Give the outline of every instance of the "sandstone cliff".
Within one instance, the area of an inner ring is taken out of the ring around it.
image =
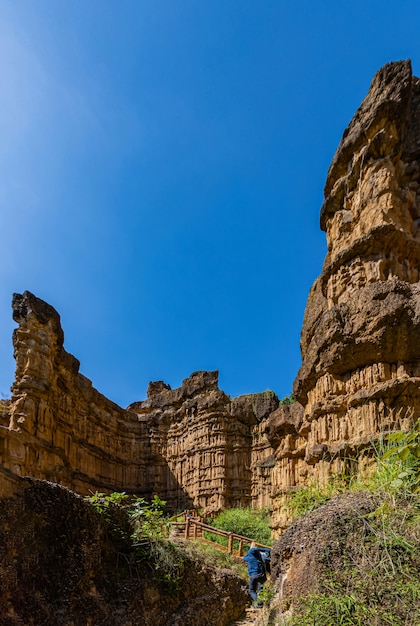
[[[14,334],[16,375],[11,402],[2,404],[0,423],[0,489],[3,496],[14,492],[16,476],[28,475],[64,484],[78,491],[119,489],[149,496],[156,492],[174,508],[194,506],[213,510],[234,506],[271,506],[274,510],[274,528],[281,529],[288,521],[281,511],[283,498],[290,490],[316,480],[325,481],[332,472],[364,462],[371,452],[372,442],[386,430],[404,428],[420,413],[420,80],[412,76],[410,61],[387,64],[375,75],[368,93],[344,134],[328,173],[320,226],[327,232],[328,252],[321,274],[309,293],[301,337],[302,364],[294,385],[295,405],[279,407],[278,399],[271,391],[232,399],[217,388],[217,372],[194,372],[178,389],[172,390],[162,382],[150,383],[147,399],[123,409],[103,397],[79,371],[79,361],[65,351],[59,315],[53,308],[29,293],[14,296],[13,315],[19,325]]]
[[[218,372],[196,372],[186,379],[179,389],[172,390],[162,382],[154,382],[149,385],[147,401],[135,402],[125,410],[109,400],[93,388],[91,382],[79,372],[79,362],[63,348],[64,335],[58,313],[51,306],[29,293],[13,296],[13,317],[19,325],[14,334],[16,377],[12,390],[13,394],[10,404],[4,404],[0,426],[1,489],[4,496],[14,492],[13,476],[27,475],[63,484],[79,492],[120,490],[139,493],[146,497],[156,493],[174,509],[197,507],[216,510],[233,506],[264,506],[270,503],[270,483],[261,479],[258,462],[273,452],[260,426],[261,422],[278,406],[278,399],[272,391],[232,399],[218,388]]]
[[[326,481],[332,473],[363,466],[372,453],[372,444],[387,431],[409,427],[420,412],[420,127],[420,80],[412,75],[410,61],[386,64],[374,77],[369,91],[345,132],[330,167],[325,186],[325,199],[321,211],[321,227],[327,234],[328,251],[321,274],[311,289],[306,307],[301,337],[302,365],[294,384],[294,394],[298,402],[291,413],[280,409],[266,420],[266,433],[276,452],[277,462],[272,474],[272,493],[281,496],[291,488],[305,485],[312,481]],[[282,509],[283,497],[273,501],[275,525],[279,529],[287,525],[288,520]]]
[[[321,226],[327,233],[328,252],[321,275],[311,290],[306,309],[301,341],[302,364],[293,391],[303,407],[308,428],[305,462],[313,466],[312,475],[321,478],[333,470],[339,457],[356,457],[361,450],[385,430],[406,427],[420,410],[420,282],[420,80],[412,76],[410,61],[386,64],[374,77],[369,92],[345,132],[329,170],[325,187],[325,200],[321,212]]]
[[[13,336],[16,375],[12,390],[9,425],[0,429],[0,436],[3,440],[2,465],[19,476],[27,475],[64,484],[82,493],[90,489],[103,488],[112,484],[125,484],[128,490],[133,489],[139,484],[153,483],[153,464],[146,425],[138,420],[137,415],[116,405],[94,389],[89,380],[79,373],[79,361],[64,350],[63,344],[64,336],[58,313],[51,306],[29,293],[13,297],[13,318],[19,325]]]

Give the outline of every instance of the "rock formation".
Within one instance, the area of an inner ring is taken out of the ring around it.
[[[275,511],[274,528],[282,529],[287,520],[281,516],[282,498],[288,491],[314,480],[324,481],[347,464],[363,464],[374,440],[387,430],[405,428],[420,413],[420,80],[412,76],[410,61],[387,64],[375,76],[369,91],[343,136],[328,173],[320,225],[327,235],[328,251],[321,274],[309,293],[301,337],[302,364],[294,385],[295,405],[281,406],[272,391],[232,399],[217,388],[217,372],[197,372],[185,380],[179,389],[172,390],[162,380],[150,384],[147,399],[122,409],[97,392],[79,370],[79,361],[65,351],[59,315],[53,308],[29,293],[14,296],[13,313],[19,325],[14,334],[16,376],[10,405],[2,402],[0,416],[0,493],[13,493],[16,476],[29,475],[65,484],[78,491],[119,489],[149,495],[156,493],[176,509],[191,506],[217,510],[233,506],[271,506]]]
[[[350,562],[348,555],[352,547],[354,552],[360,551],[360,544],[354,537],[367,535],[369,530],[366,517],[378,507],[378,500],[370,494],[362,492],[349,492],[335,497],[290,526],[274,544],[272,554],[273,559],[272,576],[281,591],[282,598],[293,600],[302,596],[320,591],[321,584],[333,569],[342,570],[347,557]]]
[[[216,511],[235,506],[263,506],[269,504],[270,489],[259,480],[257,473],[258,462],[272,451],[264,434],[259,432],[258,424],[278,406],[278,397],[272,392],[242,396],[232,399],[218,388],[218,371],[212,372],[196,372],[184,381],[180,389],[170,390],[162,383],[150,383],[148,391],[148,400],[129,405],[128,409],[134,412],[148,425],[151,448],[155,453],[165,459],[168,471],[163,477],[165,481],[155,485],[155,492],[162,494],[176,508],[181,508],[187,494],[192,504],[204,509]]]
[[[64,484],[82,493],[114,483],[125,484],[130,491],[138,484],[153,484],[154,477],[149,473],[160,471],[153,466],[147,428],[132,412],[124,410],[95,390],[88,379],[79,373],[79,361],[63,349],[64,336],[58,313],[49,305],[26,291],[22,296],[15,294],[13,301],[13,318],[20,325],[14,332],[14,353],[16,361],[16,377],[13,385],[9,425],[0,429],[0,436],[3,440],[3,467],[20,476],[27,475]]]
[[[356,457],[360,450],[384,431],[406,427],[420,412],[420,282],[420,80],[412,76],[410,61],[386,64],[374,77],[369,92],[346,130],[330,167],[325,187],[325,200],[321,212],[321,228],[327,232],[328,252],[321,275],[316,281],[309,295],[301,337],[302,365],[295,383],[295,395],[304,408],[308,429],[305,462],[313,466],[312,475],[321,479],[334,468],[339,457]]]
[[[257,464],[273,452],[259,425],[278,405],[278,399],[273,392],[231,398],[218,389],[218,372],[196,372],[186,379],[179,389],[172,390],[161,381],[150,383],[147,400],[133,403],[125,410],[109,400],[93,388],[90,381],[79,372],[79,362],[63,348],[64,336],[58,313],[51,306],[29,293],[13,296],[13,316],[19,326],[14,333],[16,375],[10,405],[4,404],[0,426],[1,491],[4,496],[14,491],[13,476],[30,476],[64,484],[78,492],[122,490],[141,494],[147,498],[156,493],[174,509],[197,507],[216,510],[234,506],[263,506],[269,504],[270,484],[261,480]]]
[[[43,481],[20,479],[20,494],[13,498],[3,499],[0,511],[0,626],[34,625],[38,626],[103,625],[126,626],[137,624],[147,626],[164,626],[170,625],[197,626],[209,624],[225,626],[240,616],[249,600],[244,581],[231,571],[214,568],[186,553],[181,546],[172,552],[163,552],[162,557],[145,541],[137,548],[129,538],[131,530],[124,511],[108,509],[107,515],[99,515],[90,504],[66,488]]]
[[[369,92],[344,133],[329,170],[325,187],[325,199],[321,212],[321,227],[327,233],[328,251],[320,277],[315,281],[308,298],[301,338],[302,365],[294,384],[294,394],[298,401],[291,411],[280,408],[266,420],[265,431],[276,452],[276,464],[271,477],[274,495],[287,493],[288,489],[304,485],[311,481],[324,481],[334,472],[355,463],[362,467],[372,450],[372,443],[389,430],[407,428],[420,413],[420,127],[420,80],[412,75],[410,61],[386,64],[374,77]],[[277,505],[276,524],[281,527],[284,521]]]
[[[420,535],[415,521],[418,510],[412,493],[407,497],[403,492],[386,495],[383,490],[375,492],[350,491],[335,496],[288,527],[272,548],[272,581],[276,590],[276,600],[270,608],[266,624],[286,624],[292,611],[295,622],[307,624],[337,624],[346,622],[356,624],[402,624],[416,626],[420,623],[420,595],[412,592],[420,585]]]

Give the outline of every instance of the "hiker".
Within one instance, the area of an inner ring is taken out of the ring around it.
[[[262,586],[266,580],[266,572],[260,549],[256,548],[255,542],[252,542],[249,550],[242,560],[248,563],[248,574],[250,578],[248,591],[251,598],[258,608],[263,606],[263,602],[258,602],[258,594]],[[264,549],[265,553],[266,549]]]

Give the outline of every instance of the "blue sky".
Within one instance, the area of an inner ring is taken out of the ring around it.
[[[220,387],[231,396],[273,389],[280,397],[289,394],[300,363],[299,338],[309,288],[321,269],[326,250],[325,237],[318,225],[327,170],[343,131],[368,89],[374,73],[388,61],[411,58],[415,75],[420,73],[419,1],[297,1],[107,0],[0,0],[0,178],[1,263],[0,268],[0,393],[7,397],[14,377],[11,301],[13,292],[31,291],[55,307],[61,315],[66,349],[81,361],[81,370],[101,392],[123,406],[145,397],[148,381],[162,379],[175,388],[195,369],[220,369]]]

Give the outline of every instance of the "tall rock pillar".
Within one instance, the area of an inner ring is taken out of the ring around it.
[[[410,60],[387,64],[374,76],[369,92],[345,131],[329,170],[325,187],[325,200],[321,212],[321,227],[327,234],[328,251],[321,275],[315,282],[309,295],[301,337],[302,364],[294,386],[294,393],[304,408],[308,429],[305,461],[313,467],[315,477],[321,479],[340,465],[339,459],[355,457],[385,430],[406,427],[420,412],[420,80],[412,75]]]

